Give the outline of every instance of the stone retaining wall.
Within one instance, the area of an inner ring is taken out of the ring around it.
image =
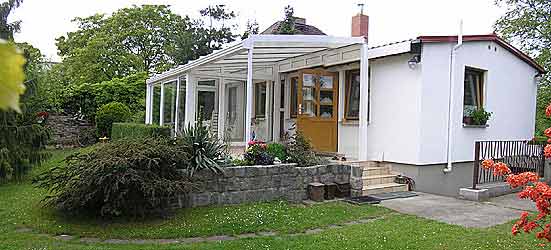
[[[94,129],[94,125],[87,121],[80,121],[75,119],[69,115],[55,114],[51,114],[48,118],[47,122],[46,127],[50,129],[51,133],[51,143],[58,147],[68,147],[79,146],[78,141],[78,137],[82,130],[87,129]]]
[[[335,182],[350,182],[352,194],[361,193],[361,182],[353,177],[354,173],[361,173],[361,169],[357,170],[353,167],[346,165],[339,165],[335,164],[306,167],[297,167],[296,164],[280,164],[282,165],[259,166],[242,166],[225,168],[224,175],[218,175],[208,172],[199,172],[194,177],[194,184],[197,185],[196,190],[191,193],[178,197],[178,202],[180,207],[191,207],[226,204],[235,204],[249,202],[279,200],[287,200],[293,202],[298,202],[307,199],[307,188],[309,183],[316,182],[326,183]]]

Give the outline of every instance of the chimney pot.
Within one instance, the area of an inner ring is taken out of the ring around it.
[[[363,14],[359,14],[352,17],[351,33],[352,37],[366,37],[366,40],[368,36],[369,24],[369,16]]]

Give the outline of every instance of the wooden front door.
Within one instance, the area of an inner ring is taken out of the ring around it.
[[[331,152],[337,152],[337,135],[338,93],[338,74],[321,70],[301,70],[299,74],[298,99],[298,107],[297,128],[311,141],[316,151]]]

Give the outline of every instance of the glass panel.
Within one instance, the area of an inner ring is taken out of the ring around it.
[[[178,115],[178,128],[179,132],[182,132],[185,128],[186,127],[185,122],[186,113],[185,109],[186,99],[186,82],[185,77],[180,77],[180,81],[179,100],[179,105],[177,109]]]
[[[266,101],[266,83],[258,83],[256,84],[255,93],[255,117],[257,117],[261,118],[265,117]]]
[[[163,124],[166,126],[174,127],[175,122],[176,100],[176,81],[172,81],[174,82],[166,83],[164,85],[164,94],[163,117]]]
[[[331,76],[320,76],[320,88],[323,89],[332,89],[333,87],[333,77]]]
[[[311,74],[303,74],[303,87],[314,87],[315,85],[315,75]]]
[[[197,114],[200,115],[203,121],[210,121],[212,118],[212,114],[214,110],[215,104],[215,92],[213,91],[199,91],[198,94],[198,110]]]
[[[472,70],[466,69],[464,79],[464,114],[467,115],[473,110],[478,107],[482,107],[482,94],[483,86],[482,80],[483,76],[483,72],[480,72]]]
[[[323,118],[332,118],[333,116],[333,106],[329,106],[324,105],[320,106],[320,117]]]
[[[333,91],[321,91],[320,94],[320,105],[333,105]]]
[[[158,126],[160,119],[160,88],[161,90],[160,85],[154,85],[153,88],[153,97],[152,120],[152,124],[157,124]]]
[[[203,86],[215,86],[215,80],[208,80],[204,81],[198,81],[198,85]]]
[[[285,106],[285,80],[281,80],[280,98],[280,108],[282,108],[282,110]],[[295,105],[296,103],[296,98],[295,100]]]
[[[298,105],[298,77],[294,77],[292,78],[291,79],[291,90],[290,111],[291,117],[296,117],[297,113]]]
[[[226,87],[227,99],[226,129],[226,133],[230,133],[231,139],[233,141],[242,141],[244,137],[244,119],[243,121],[244,113],[244,98],[239,96],[240,94],[240,88],[234,85]]]
[[[317,112],[317,105],[316,103],[317,97],[316,93],[315,88],[311,87],[303,87],[302,90],[302,115],[309,116],[311,117],[316,116]]]
[[[347,86],[346,92],[347,90],[347,106],[346,117],[349,118],[357,118],[359,117],[360,95],[360,75],[358,71],[351,73],[349,79],[350,82],[348,82],[346,88]]]

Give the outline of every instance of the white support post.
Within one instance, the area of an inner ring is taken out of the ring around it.
[[[265,84],[266,84],[266,89],[265,110],[265,133],[266,137],[265,140],[268,141],[272,141],[272,137],[271,135],[273,123],[272,120],[273,115],[272,114],[272,108],[273,102],[272,104],[273,96],[273,92],[272,81],[268,80],[267,80]]]
[[[253,107],[253,45],[248,49],[247,66],[247,70],[246,93],[246,101],[245,124],[245,143],[247,143],[251,140],[252,124],[251,126]]]
[[[160,111],[159,120],[159,125],[162,126],[164,125],[163,113],[164,111],[164,83],[161,83],[160,85],[161,89],[160,94],[160,106],[159,113]]]
[[[225,78],[221,77],[218,82],[218,138],[222,140],[224,139],[225,131],[226,133],[225,124],[226,115],[225,106]]]
[[[196,105],[195,100],[196,92],[195,94],[196,84],[195,80],[193,77],[189,72],[188,74],[186,74],[186,100],[185,108],[186,112],[185,119],[185,125],[188,126],[189,124],[194,125],[195,125],[196,117]]]
[[[359,117],[359,123],[358,160],[368,160],[368,150],[367,146],[368,142],[368,123],[369,93],[368,95],[369,87],[369,69],[368,52],[368,48],[367,41],[364,41],[361,48],[360,71],[360,94]]]
[[[276,71],[275,70],[273,96],[274,94],[273,102],[273,106],[272,113],[273,111],[272,127],[273,127],[272,131],[272,135],[273,141],[280,141],[280,124],[281,114],[280,110],[281,102],[281,83],[280,74]]]
[[[178,111],[180,104],[179,106],[180,100],[180,77],[177,78],[176,87],[176,97],[175,116],[174,131],[176,136],[179,130],[179,109]]]
[[[151,105],[150,98],[151,93],[150,90],[150,84],[146,84],[146,98],[145,103],[146,107],[145,116],[145,124],[149,124],[150,118],[151,107],[149,106]]]

